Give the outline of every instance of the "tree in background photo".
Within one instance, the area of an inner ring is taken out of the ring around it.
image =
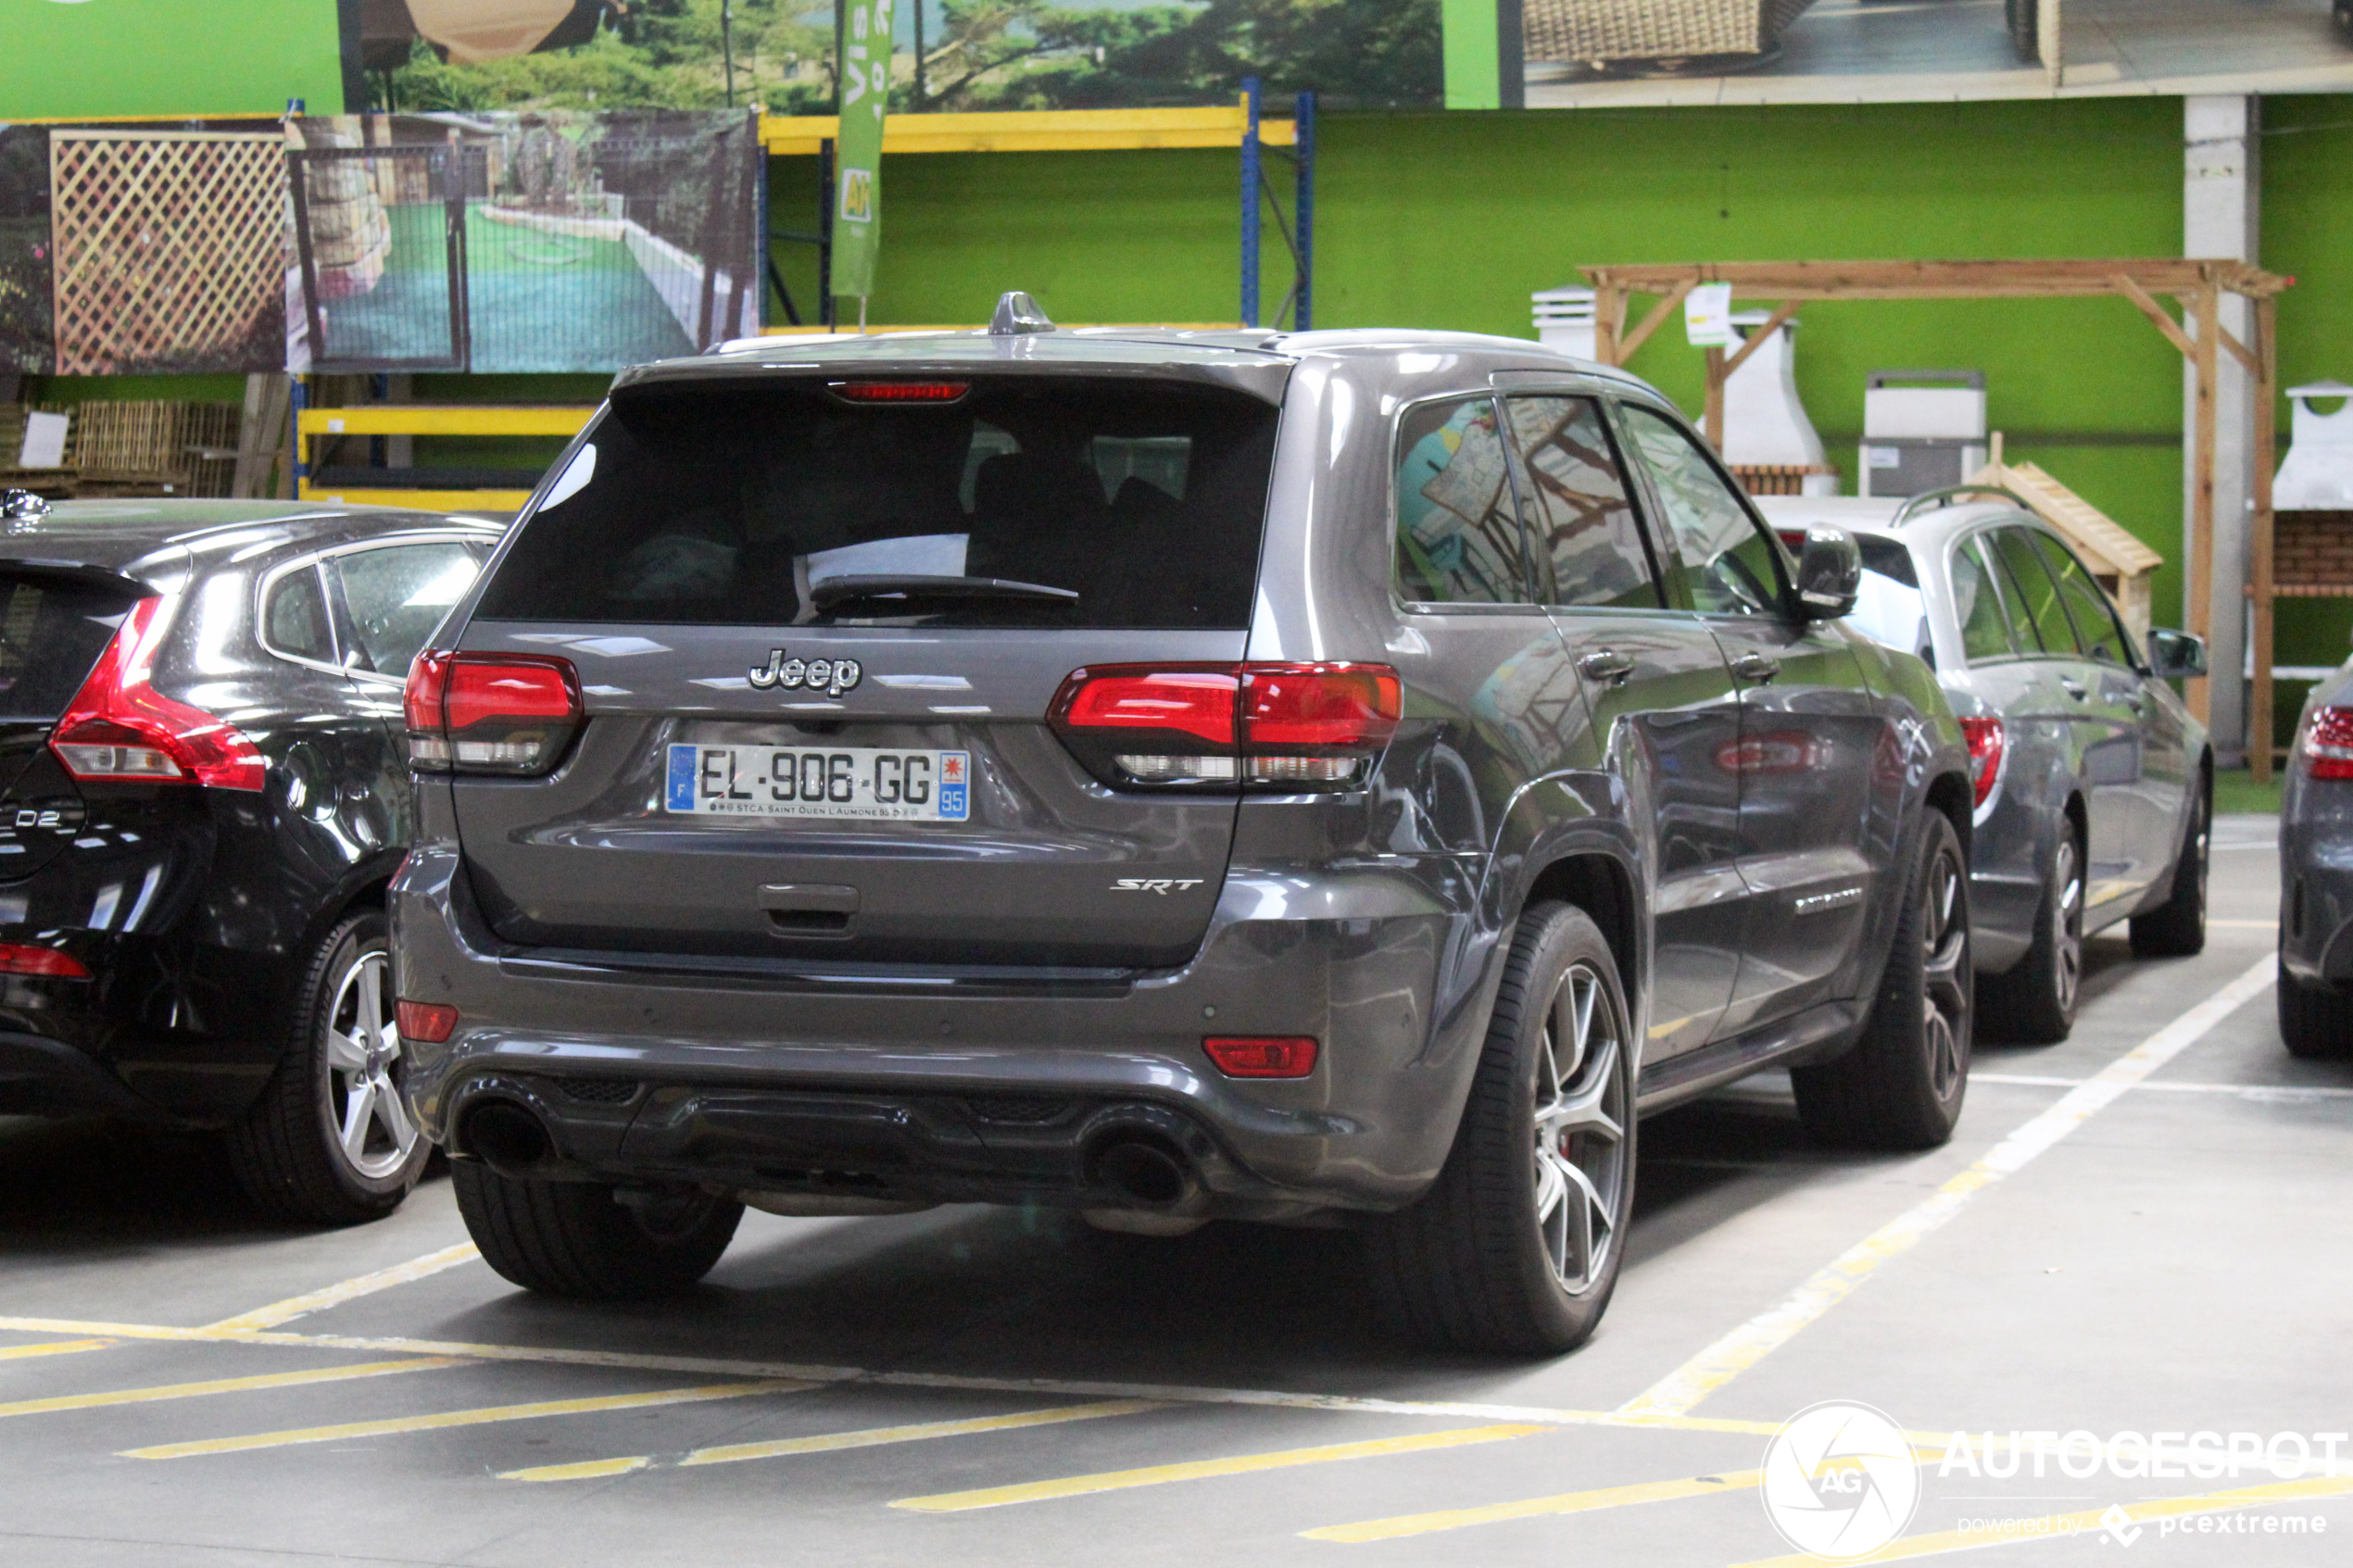
[[[1274,94],[1314,89],[1335,109],[1438,107],[1443,95],[1439,0],[1207,0],[1202,4],[1051,5],[1043,0],[912,0],[899,8],[889,111],[1061,109],[1227,104],[1253,75]],[[803,0],[368,0],[363,52],[372,106],[403,112],[522,108],[717,107],[761,104],[776,113],[824,114],[834,111],[834,7]]]

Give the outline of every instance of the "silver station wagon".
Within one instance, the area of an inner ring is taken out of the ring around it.
[[[1173,1235],[1213,1219],[1361,1228],[1376,1288],[1424,1339],[1528,1354],[1572,1347],[1599,1321],[1624,1255],[1638,1116],[1775,1062],[1792,1065],[1808,1126],[1839,1143],[1917,1148],[1944,1141],[1960,1108],[1970,1036],[1969,757],[1931,672],[1844,626],[1858,572],[1852,542],[1827,532],[1787,552],[1673,408],[1643,383],[1520,341],[1430,332],[1058,332],[1011,299],[991,332],[778,341],[627,371],[410,675],[406,718],[424,825],[393,892],[400,1015],[414,1116],[452,1154],[460,1209],[493,1268],[534,1290],[597,1298],[681,1289],[713,1266],[747,1205],[783,1214],[876,1214],[963,1201],[1063,1206],[1107,1228]]]
[[[2182,631],[2152,630],[2145,647],[2064,539],[2008,494],[1968,486],[1896,502],[1860,499],[1768,498],[1759,504],[1779,528],[1834,523],[1854,529],[1864,568],[1855,622],[1891,646],[1916,653],[1935,669],[1971,742],[1974,802],[1971,889],[1982,1023],[1988,1033],[2028,1043],[2056,1043],[2072,1029],[2085,935],[2128,921],[2133,950],[2143,956],[2194,955],[2203,947],[2213,761],[2208,734],[2167,682],[2206,672],[2203,643]]]

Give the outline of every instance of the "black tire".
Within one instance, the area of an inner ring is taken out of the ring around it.
[[[1878,994],[1855,1046],[1832,1061],[1792,1070],[1798,1112],[1811,1135],[1841,1147],[1906,1150],[1936,1148],[1948,1141],[1965,1098],[1973,1014],[1967,872],[1957,832],[1942,812],[1928,810]]]
[[[743,1211],[742,1205],[689,1187],[625,1205],[609,1185],[504,1178],[476,1159],[452,1160],[453,1185],[461,1215],[484,1261],[501,1276],[524,1288],[550,1296],[586,1299],[644,1298],[678,1293],[697,1284],[715,1265],[732,1239]]]
[[[377,1219],[397,1208],[420,1180],[431,1152],[397,1097],[407,1071],[393,1022],[386,920],[381,911],[367,910],[342,921],[318,946],[299,985],[276,1069],[258,1100],[227,1133],[227,1148],[239,1183],[257,1206],[277,1219],[344,1225]],[[359,1112],[353,1143],[342,1135],[356,1105]]]
[[[2292,1056],[2309,1060],[2333,1060],[2353,1057],[2353,994],[2335,985],[2309,985],[2296,980],[2283,966],[2278,970],[2276,988],[2278,1021],[2284,1044]]]
[[[1524,1356],[1556,1355],[1582,1344],[1603,1317],[1619,1272],[1634,1183],[1634,1037],[1611,946],[1583,909],[1548,901],[1529,909],[1519,921],[1469,1097],[1448,1158],[1433,1187],[1409,1208],[1377,1220],[1366,1237],[1377,1288],[1392,1317],[1414,1337],[1436,1347]]]
[[[1985,1035],[2029,1044],[2054,1044],[2067,1039],[2074,1022],[2082,975],[2084,878],[2082,847],[2073,822],[2065,820],[2043,868],[2045,890],[2029,951],[2009,972],[1982,979],[1977,985],[1977,1026]]]
[[[2165,904],[2129,921],[2132,950],[2139,957],[2187,957],[2200,953],[2205,946],[2211,813],[2211,782],[2202,777],[2194,795],[2192,813],[2175,868],[2171,889]]]

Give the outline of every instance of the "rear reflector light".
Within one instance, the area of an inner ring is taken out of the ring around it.
[[[1232,1077],[1292,1079],[1307,1077],[1313,1071],[1318,1055],[1318,1040],[1310,1036],[1211,1036],[1203,1039],[1204,1049],[1222,1073]]]
[[[854,381],[832,383],[829,390],[847,401],[865,403],[952,403],[960,400],[969,392],[969,383],[961,382]]]
[[[1966,717],[1959,720],[1969,751],[1974,804],[1982,808],[1990,797],[2000,777],[2006,751],[2006,734],[2002,720],[1993,717]]]
[[[467,654],[435,650],[420,655],[412,666],[404,697],[411,765],[419,770],[520,775],[545,773],[560,759],[579,728],[584,709],[575,671],[569,660],[547,656]]]
[[[2298,743],[2298,749],[2309,764],[2309,775],[2315,779],[2331,780],[2353,779],[2353,707],[2333,706],[2318,709],[2312,715]]]
[[[1244,784],[1271,789],[1346,789],[1363,782],[1402,716],[1402,684],[1392,668],[1368,664],[1223,663],[1084,667],[1065,678],[1049,719],[1070,750],[1100,778],[1114,784],[1211,787]]]
[[[90,978],[85,966],[67,953],[52,948],[33,945],[0,944],[0,973],[68,978]]]
[[[132,605],[99,660],[54,728],[50,746],[69,772],[83,782],[190,783],[215,787],[258,791],[264,787],[268,765],[253,741],[222,718],[159,693],[150,684],[156,655],[170,625],[161,597],[147,597]]]
[[[402,1040],[436,1044],[447,1042],[459,1021],[459,1011],[454,1006],[400,999],[396,1002],[396,1026]]]

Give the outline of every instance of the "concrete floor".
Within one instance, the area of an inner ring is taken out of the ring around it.
[[[2353,1427],[2353,1376],[2343,1352],[2353,1286],[2353,1064],[2296,1063],[2280,1048],[2267,985],[2277,872],[2264,819],[2238,819],[2217,834],[2212,940],[2199,959],[2135,963],[2119,939],[2095,940],[2082,1022],[2059,1047],[1982,1047],[1958,1137],[1930,1156],[1861,1159],[1810,1148],[1771,1076],[1647,1124],[1628,1269],[1601,1334],[1580,1353],[1540,1365],[1434,1356],[1392,1342],[1371,1313],[1345,1236],[1215,1227],[1177,1242],[1100,1236],[1051,1215],[956,1209],[882,1221],[789,1221],[752,1215],[707,1287],[664,1307],[583,1308],[523,1297],[469,1257],[445,1180],[380,1224],[318,1236],[256,1224],[207,1143],[90,1123],[0,1123],[0,1563],[183,1568],[333,1561],[476,1565],[1229,1563],[1743,1564],[1784,1554],[1753,1479],[1777,1424],[1825,1399],[1875,1405],[1938,1456],[1949,1432],[2303,1433]],[[2007,1547],[2019,1564],[2079,1561],[2096,1542],[2160,1563],[2302,1564],[2347,1561],[2353,1479],[2319,1479],[2251,1499],[2219,1495],[2278,1483],[2266,1472],[2176,1480],[1943,1474],[1931,1456],[1907,1531],[1923,1551],[1986,1542],[1951,1533],[1966,1519],[2080,1520],[2120,1503],[2137,1515]],[[2087,1118],[2036,1121],[2152,1036],[2177,1053],[2133,1086],[2076,1095]],[[1426,1514],[1354,1542],[1302,1533]],[[2235,1009],[2198,1008],[2253,970]],[[510,1472],[584,1465],[541,1482]]]

